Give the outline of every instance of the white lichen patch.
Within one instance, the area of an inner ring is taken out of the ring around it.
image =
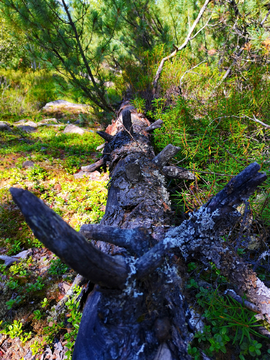
[[[138,292],[137,289],[137,280],[133,278],[133,275],[135,275],[137,270],[136,269],[136,264],[138,260],[135,257],[131,256],[126,259],[127,263],[129,266],[130,270],[126,279],[125,286],[125,287],[122,294],[125,295],[130,296],[134,296],[132,297],[136,298],[143,295],[143,292]]]
[[[196,312],[192,309],[190,309],[191,318],[189,320],[190,325],[194,328],[196,332],[203,332],[205,326],[202,320],[202,316],[198,313]]]
[[[256,281],[257,289],[257,295],[260,296],[264,296],[268,298],[270,301],[270,289],[267,287],[265,285],[258,277]]]
[[[154,170],[153,173],[154,176],[159,180],[160,184],[161,195],[162,199],[166,204],[171,205],[170,199],[169,198],[169,194],[166,188],[166,183],[165,176],[161,174],[158,170]]]
[[[201,239],[205,237],[209,238],[215,224],[215,217],[219,216],[219,210],[214,211],[213,213],[209,213],[208,209],[201,207],[198,211],[191,215],[190,219],[185,221],[179,226],[171,229],[167,232],[166,236],[163,241],[166,249],[180,248],[181,252],[185,259],[187,258],[190,253],[191,249],[196,249],[201,243]]]
[[[140,353],[143,353],[145,345],[144,343],[140,348],[138,352],[136,353],[137,357]]]
[[[175,276],[178,276],[177,271],[177,269],[175,265],[170,266],[166,258],[161,269],[161,270],[166,276],[166,282],[167,284],[172,283],[174,282]]]

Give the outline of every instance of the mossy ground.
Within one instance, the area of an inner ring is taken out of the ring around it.
[[[52,346],[53,342],[60,340],[72,349],[72,335],[65,340],[64,335],[72,331],[72,326],[67,321],[72,308],[65,308],[64,313],[54,320],[49,314],[53,306],[59,302],[69,288],[76,274],[59,260],[36,239],[24,219],[21,213],[12,200],[9,191],[9,187],[19,187],[30,191],[40,198],[74,228],[78,231],[82,224],[99,222],[104,213],[107,195],[106,180],[93,181],[86,177],[77,179],[73,176],[82,166],[91,164],[102,155],[95,148],[103,142],[95,133],[95,128],[100,125],[91,120],[91,114],[85,110],[61,107],[48,112],[22,114],[21,118],[36,121],[50,117],[57,117],[59,127],[48,126],[38,127],[35,132],[27,133],[14,126],[9,131],[0,131],[0,255],[14,255],[25,249],[31,249],[31,255],[27,260],[23,260],[7,269],[1,264],[0,319],[1,327],[7,335],[2,335],[1,343],[5,345],[8,341],[12,346],[8,348],[2,347],[0,357],[5,355],[15,359],[22,359],[30,349],[36,358],[44,350],[44,346]],[[73,123],[78,120],[88,131],[84,134],[63,134],[63,130],[68,122]],[[34,167],[27,168],[23,167],[23,163],[28,160],[33,161]],[[42,307],[45,298],[47,304]],[[7,118],[6,113],[1,120]],[[14,120],[21,120],[16,116]],[[10,121],[11,126],[15,121]]]

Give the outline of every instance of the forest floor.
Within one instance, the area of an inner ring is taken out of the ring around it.
[[[24,188],[34,193],[78,231],[82,224],[99,222],[104,213],[106,203],[108,174],[102,175],[96,172],[90,176],[75,177],[80,167],[95,162],[101,155],[95,148],[103,141],[94,133],[101,125],[89,121],[90,117],[84,108],[79,109],[66,106],[58,106],[42,112],[38,117],[15,123],[5,122],[11,129],[0,131],[0,257],[2,265],[0,265],[0,321],[1,325],[0,344],[0,359],[63,359],[65,352],[73,348],[74,332],[80,320],[80,314],[77,314],[77,297],[81,290],[79,286],[71,288],[76,273],[70,269],[40,243],[25,222],[21,213],[12,200],[8,190],[11,186]],[[84,129],[84,134],[64,133],[64,128],[76,122],[76,129]],[[5,266],[4,259],[11,260],[24,250],[27,250],[23,259],[14,259],[11,265]],[[55,306],[64,299],[69,301],[56,311]],[[37,126],[42,122],[49,124]]]

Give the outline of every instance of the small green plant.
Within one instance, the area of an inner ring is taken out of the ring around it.
[[[192,288],[199,288],[199,286],[197,282],[196,283],[195,279],[191,278],[188,283],[186,287],[189,289]]]
[[[7,287],[8,287],[13,290],[14,290],[19,287],[18,280],[15,280],[11,277],[10,277],[8,282],[7,283]]]
[[[19,295],[19,297],[18,295],[15,299],[11,299],[6,302],[7,308],[10,309],[11,309],[18,305],[23,301],[24,297]]]
[[[39,310],[38,309],[33,311],[34,317],[33,318],[37,320],[39,320],[43,317],[43,313]]]
[[[39,354],[43,348],[44,344],[39,342],[38,340],[35,340],[30,346],[31,351],[33,356]]]
[[[28,176],[29,180],[36,181],[41,180],[45,180],[47,175],[47,171],[40,166],[38,165],[33,166],[35,167],[30,168],[30,170],[28,170]]]
[[[58,258],[54,258],[56,259],[52,259],[50,264],[50,268],[48,270],[49,275],[60,276],[64,274],[68,271],[69,267]]]
[[[65,327],[63,322],[58,322],[54,320],[51,318],[47,318],[48,323],[49,321],[49,326],[45,326],[43,329],[43,333],[45,336],[45,343],[47,344],[51,344],[55,338],[55,337],[59,331]]]
[[[196,269],[197,265],[195,264],[197,263],[192,262],[188,263],[188,272],[191,272]]]
[[[41,303],[42,308],[46,308],[49,304],[48,299],[46,298],[44,298]]]
[[[16,320],[15,319],[11,325],[7,325],[5,329],[0,331],[0,332],[9,336],[13,339],[14,338],[19,337],[22,342],[23,343],[24,343],[30,339],[32,335],[32,333],[31,332],[27,333],[28,332],[23,331],[22,326],[23,326],[21,322]]]
[[[24,262],[26,261],[21,261],[18,263],[14,263],[9,269],[10,273],[14,275],[19,274],[17,275],[23,276],[27,276],[28,274],[28,272],[26,268],[27,267],[27,263]]]
[[[143,113],[145,111],[145,107],[146,103],[145,99],[137,97],[135,97],[131,102],[137,110],[139,113]]]
[[[21,251],[21,240],[17,239],[15,239],[15,240],[11,245],[10,249],[8,250],[7,254],[10,255],[16,254]],[[11,240],[8,238],[7,237],[6,242],[8,242]]]
[[[78,311],[79,303],[77,300],[77,298],[81,291],[81,288],[77,285],[74,290],[74,294],[71,299],[68,300],[66,304],[70,316],[69,316],[68,321],[72,324],[73,328],[74,329],[64,335],[66,340],[67,340],[67,344],[65,345],[70,349],[66,352],[67,360],[71,360],[73,349],[78,332],[82,315],[83,314]]]
[[[260,349],[263,345],[253,338],[254,336],[263,337],[255,330],[259,325],[253,313],[229,296],[225,297],[219,295],[218,290],[210,290],[200,287],[200,291],[196,296],[198,300],[198,304],[202,306],[205,310],[203,314],[209,325],[206,325],[203,332],[196,333],[194,337],[194,342],[202,345],[205,353],[211,356],[220,352],[225,353],[227,352],[226,347],[228,343],[237,344],[240,352],[239,353],[240,359],[245,360],[244,356],[248,354],[253,357],[260,355],[261,353]],[[199,353],[194,349],[198,348],[193,346],[190,351],[190,355],[194,356],[195,359],[199,359]]]
[[[45,285],[46,284],[42,283],[42,279],[40,276],[36,279],[35,283],[31,283],[26,285],[26,291],[29,292],[36,292],[42,290]]]
[[[196,347],[192,347],[189,343],[188,348],[188,354],[195,360],[200,360],[201,358],[199,349]]]

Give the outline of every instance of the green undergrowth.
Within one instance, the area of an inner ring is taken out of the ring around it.
[[[186,85],[182,89],[188,95],[182,96],[172,90],[178,85],[181,78],[191,64],[184,54],[166,67],[162,76],[162,82],[171,80],[169,88],[169,83],[163,84],[163,97],[152,100],[153,109],[147,113],[154,119],[160,119],[164,122],[162,128],[155,130],[154,139],[156,151],[160,151],[169,143],[182,148],[174,160],[175,164],[188,169],[195,174],[196,178],[194,182],[186,182],[187,186],[180,186],[175,195],[175,200],[186,213],[199,207],[220,190],[233,177],[251,163],[257,161],[261,166],[261,170],[268,172],[270,163],[269,158],[270,118],[269,113],[270,93],[268,67],[264,68],[260,71],[255,67],[251,66],[249,72],[245,74],[249,85],[240,92],[235,89],[239,81],[238,77],[231,77],[220,89],[216,88],[219,80],[215,69],[211,68],[211,64],[203,64],[196,69],[196,74],[186,74]],[[253,216],[264,221],[265,224],[269,223],[269,181],[268,179],[250,200],[250,206],[253,210]],[[171,73],[178,71],[178,78],[170,79]],[[197,89],[202,91],[201,96],[196,93]],[[208,79],[207,87],[204,83],[204,78]],[[142,106],[140,99],[134,100]],[[168,96],[167,89],[172,89]],[[257,119],[265,124],[259,124]]]
[[[101,138],[97,136],[88,115],[83,112],[76,113],[71,110],[56,109],[56,113],[60,127],[38,127],[35,132],[27,133],[11,125],[17,120],[25,117],[13,107],[13,112],[4,112],[1,120],[8,120],[12,130],[0,132],[0,247],[1,255],[13,256],[26,249],[32,249],[32,255],[27,259],[14,264],[8,268],[1,261],[0,268],[1,277],[0,284],[1,289],[0,298],[0,332],[11,339],[20,338],[22,348],[28,348],[32,351],[32,355],[38,356],[43,353],[46,346],[52,346],[57,341],[61,340],[70,351],[66,356],[70,359],[78,330],[81,314],[77,309],[78,303],[77,298],[82,288],[76,288],[72,296],[65,305],[60,313],[55,315],[53,308],[62,299],[63,294],[59,289],[59,284],[63,284],[67,287],[71,285],[76,273],[44,247],[34,236],[18,208],[12,200],[9,191],[9,187],[19,187],[30,191],[40,198],[52,209],[56,212],[71,226],[78,231],[82,224],[99,222],[104,214],[107,197],[107,179],[91,180],[87,177],[75,179],[74,175],[82,166],[91,164],[99,158],[101,154],[95,148],[102,143]],[[62,134],[67,122],[74,122],[80,120],[79,127],[83,124],[87,131],[84,135],[72,134]],[[37,113],[31,107],[23,109],[31,114],[27,119],[37,122],[44,118],[50,118],[52,114]],[[33,167],[24,167],[24,161],[33,161]],[[20,87],[23,83],[25,79],[20,81]],[[15,87],[18,96],[19,89]],[[34,93],[33,98],[39,98]]]
[[[223,240],[233,247],[242,258],[251,264],[255,264],[258,277],[269,287],[270,281],[268,257],[259,257],[263,253],[269,251],[270,203],[269,157],[270,123],[269,108],[270,100],[269,73],[268,66],[251,65],[243,74],[244,80],[233,74],[220,86],[221,76],[214,61],[210,60],[201,64],[193,71],[188,71],[200,61],[187,55],[184,51],[165,65],[160,81],[159,96],[152,101],[152,109],[145,113],[153,120],[161,119],[163,123],[162,128],[154,130],[154,142],[156,153],[161,151],[169,143],[181,148],[171,163],[187,169],[195,175],[195,180],[171,180],[169,184],[172,196],[172,204],[177,216],[181,215],[182,219],[188,218],[188,213],[195,211],[217,193],[235,176],[251,163],[257,162],[268,176],[267,180],[261,185],[245,204],[237,208],[242,215],[240,222],[223,236]],[[190,303],[194,304],[194,310],[203,318],[204,330],[197,332],[189,348],[190,355],[196,360],[203,359],[202,352],[211,358],[219,360],[235,358],[240,360],[255,359],[270,360],[269,339],[261,335],[258,329],[260,325],[269,329],[268,323],[256,320],[255,313],[223,293],[232,287],[214,266],[210,270],[197,263],[190,263],[192,269],[187,275],[187,296]],[[132,103],[142,111],[147,111],[146,99],[136,95]]]
[[[27,70],[8,70],[0,69],[0,96],[1,120],[7,120],[13,122],[22,118],[22,116],[34,117],[38,117],[39,115],[38,111],[48,102],[59,99],[64,99],[72,102],[85,103],[86,99],[84,98],[70,86],[64,77],[45,69],[33,71],[31,69]]]
[[[266,360],[270,358],[269,339],[259,332],[263,325],[269,331],[269,324],[265,321],[261,321],[257,314],[246,307],[244,303],[244,298],[240,302],[226,294],[226,290],[231,288],[226,279],[220,275],[220,271],[212,264],[207,268],[192,261],[188,266],[189,279],[186,286],[187,290],[187,297],[196,299],[196,305],[195,310],[198,316],[194,323],[203,322],[203,327],[195,333],[192,343],[189,344],[189,354],[196,360],[203,359],[201,352],[211,358],[220,359],[228,359],[234,357],[241,360],[253,359],[260,360]]]

